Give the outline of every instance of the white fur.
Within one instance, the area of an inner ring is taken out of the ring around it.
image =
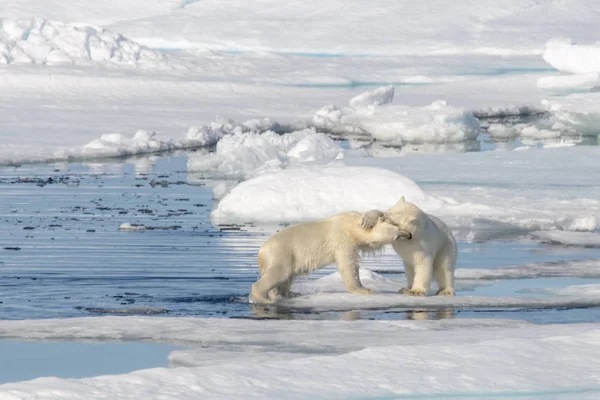
[[[364,287],[359,280],[359,252],[374,251],[395,241],[402,232],[395,224],[378,217],[370,229],[361,228],[361,214],[357,212],[346,212],[322,220],[294,225],[286,228],[274,235],[261,246],[258,255],[258,260],[261,276],[259,280],[252,285],[251,297],[255,302],[269,303],[279,296],[290,296],[290,287],[294,278],[299,275],[306,274],[331,264],[336,263],[348,291],[359,294],[370,294],[374,292]],[[273,298],[268,295],[272,289],[274,293]]]
[[[409,232],[413,235],[410,240],[400,239],[392,243],[393,248],[402,259],[405,266],[408,288],[402,289],[400,293],[417,296],[422,296],[427,294],[430,288],[432,277],[436,279],[439,289],[437,295],[455,295],[454,282],[454,273],[458,254],[456,241],[452,233],[445,223],[435,216],[425,213],[414,204],[406,201],[403,198],[385,213],[386,218],[397,224],[401,229]],[[376,217],[384,213],[374,210],[365,213],[361,222],[363,226],[371,226]]]

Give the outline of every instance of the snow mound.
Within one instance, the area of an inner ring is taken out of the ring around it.
[[[78,24],[68,24],[60,22],[53,22],[38,18],[27,21],[0,19],[0,64],[42,64],[49,65],[72,64],[88,64],[97,63],[136,66],[159,66],[168,67],[169,63],[164,55],[130,40],[122,36],[100,28]]]
[[[377,106],[389,103],[391,103],[393,100],[395,90],[393,85],[388,85],[390,86],[386,86],[362,93],[352,98],[349,103],[350,107],[354,108],[358,108],[370,106]]]
[[[600,72],[600,44],[588,45],[581,45],[572,43],[571,39],[563,38],[553,38],[546,43],[543,55],[544,60],[558,70],[564,72],[579,74],[597,73]]]
[[[295,166],[303,164],[325,164],[338,159],[343,159],[343,149],[331,139],[322,133],[317,133],[313,130],[308,129],[280,135],[272,131],[262,133],[246,132],[238,132],[225,136],[218,142],[215,152],[195,157],[191,157],[188,162],[188,171],[193,172],[202,172],[214,177],[233,179],[247,179],[263,173],[277,171],[290,166]]]
[[[404,176],[385,169],[366,167],[307,167],[284,170],[276,173],[262,175],[241,183],[222,199],[211,215],[214,220],[242,222],[293,222],[321,218],[347,211],[366,211],[370,209],[386,210],[398,201],[401,196],[405,196],[407,200],[420,205],[439,205],[442,201],[428,195],[422,191],[416,183]]]
[[[350,135],[371,136],[376,140],[395,144],[418,143],[453,143],[474,140],[479,133],[480,124],[472,112],[451,106],[442,100],[438,100],[427,106],[417,107],[387,104],[393,100],[394,86],[385,86],[371,91],[365,92],[351,99],[349,108],[342,109],[333,105],[325,106],[318,110],[312,120],[312,125],[319,130],[341,135]]]

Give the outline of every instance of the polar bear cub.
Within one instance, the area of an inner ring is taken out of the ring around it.
[[[291,295],[290,288],[294,278],[299,275],[306,274],[331,264],[336,263],[348,292],[359,294],[370,294],[374,292],[363,286],[359,278],[359,253],[377,250],[407,234],[383,216],[370,218],[371,226],[366,229],[361,226],[361,214],[357,212],[344,212],[322,220],[293,225],[282,230],[266,241],[261,247],[258,253],[258,261],[261,277],[252,286],[250,296],[256,303],[270,303],[280,296],[287,297]]]
[[[423,211],[414,204],[406,201],[402,196],[400,200],[385,213],[378,210],[373,210],[363,214],[361,225],[366,229],[376,225],[383,215],[413,236],[410,240],[399,240],[392,243],[393,248],[402,259],[404,263],[408,287],[401,290],[400,293],[415,296],[423,296],[427,294],[430,288],[432,277],[436,279],[439,288],[437,295],[455,296],[454,281],[454,273],[458,254],[456,241],[451,231],[444,222],[438,218]]]

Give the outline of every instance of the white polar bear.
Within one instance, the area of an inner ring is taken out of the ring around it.
[[[413,237],[409,240],[402,239],[392,243],[393,248],[402,259],[405,266],[408,288],[403,288],[399,293],[422,297],[428,293],[433,275],[437,281],[439,289],[436,295],[444,295],[451,296],[455,295],[454,284],[454,273],[458,252],[455,238],[447,225],[438,218],[424,212],[412,203],[408,202],[402,197],[399,202],[392,207],[385,213],[378,210],[373,210],[364,214],[360,224],[366,229],[372,226],[384,216],[396,224],[403,230],[410,232]]]
[[[336,262],[345,285],[349,292],[359,294],[372,294],[372,290],[364,287],[359,278],[359,252],[371,252],[379,249],[383,246],[394,242],[402,236],[409,235],[383,216],[370,218],[371,226],[367,229],[361,227],[361,214],[357,212],[346,212],[321,220],[294,225],[286,228],[275,234],[262,245],[258,253],[258,261],[261,277],[252,286],[250,296],[256,303],[271,303],[279,296],[287,297],[291,295],[290,288],[294,278],[299,275],[306,274]],[[268,295],[272,289],[274,293],[272,297]]]

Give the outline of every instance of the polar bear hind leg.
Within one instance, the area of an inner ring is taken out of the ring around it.
[[[426,296],[429,290],[433,271],[433,262],[430,257],[425,254],[416,254],[413,258],[413,266],[414,275],[412,285],[409,285],[409,289],[401,291],[402,294],[414,296]]]
[[[455,296],[454,281],[454,270],[456,262],[456,254],[453,252],[448,253],[444,252],[440,252],[437,256],[434,262],[434,275],[438,285],[439,291],[435,294],[443,296]]]
[[[293,278],[293,268],[280,268],[277,264],[273,264],[272,259],[267,252],[263,252],[261,248],[258,259],[259,263],[259,268],[261,275],[260,279],[252,285],[250,296],[255,302],[268,304],[275,301],[269,297],[269,292],[273,289],[277,288],[279,289],[282,284],[284,289]]]

